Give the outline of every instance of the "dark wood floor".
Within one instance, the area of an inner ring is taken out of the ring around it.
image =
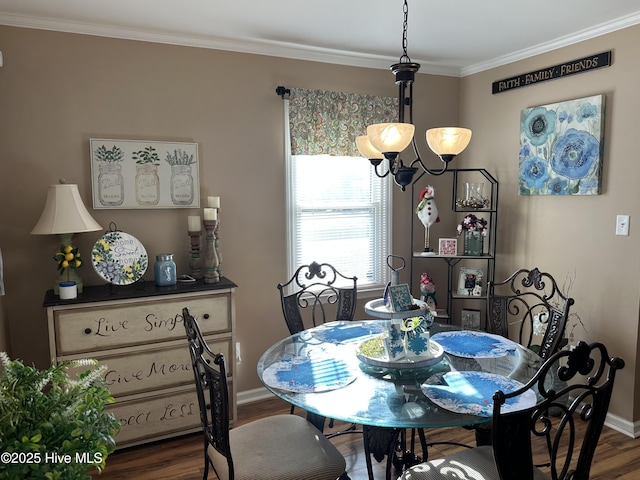
[[[94,475],[93,480],[198,480],[202,478],[203,470],[203,442],[201,434],[194,434],[116,451],[107,460],[107,467],[101,475]],[[591,480],[637,480],[640,476],[640,439],[633,439],[605,426],[591,471]],[[345,457],[347,464],[347,471],[352,480],[367,480],[367,475],[361,434],[350,434],[332,438],[334,443]],[[288,413],[289,405],[278,399],[274,398],[238,407],[238,424],[246,423],[260,417],[280,413]],[[461,427],[428,431],[428,441],[454,441],[473,445],[474,439],[473,433]],[[454,452],[459,447],[435,446],[429,450],[429,458],[436,458]],[[373,461],[375,480],[385,480],[385,464]],[[210,479],[215,480],[216,476],[210,471]],[[393,479],[398,476],[400,472],[394,472]],[[345,426],[336,424],[336,429]]]

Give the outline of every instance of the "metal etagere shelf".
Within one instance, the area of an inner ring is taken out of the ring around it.
[[[415,251],[413,242],[416,228],[423,228],[417,216],[413,213],[411,224],[411,244],[410,283],[412,294],[420,299],[418,268],[424,268],[422,264],[426,262],[442,261],[446,263],[446,283],[442,277],[435,280],[438,285],[446,285],[446,308],[440,308],[441,317],[446,318],[447,323],[455,323],[454,315],[457,311],[454,307],[456,302],[474,302],[480,309],[484,311],[488,283],[493,282],[495,273],[498,193],[498,182],[486,169],[451,169],[443,175],[452,174],[451,211],[456,217],[458,222],[462,221],[465,215],[472,214],[486,218],[488,233],[484,240],[484,250],[482,255],[462,255],[462,236],[458,240],[458,255],[439,255],[437,247],[434,254],[426,256],[420,251]],[[458,293],[458,284],[460,279],[455,270],[455,266],[462,266],[461,262],[469,263],[483,270],[482,289],[480,295],[463,295]],[[486,204],[478,208],[463,207],[459,200],[464,197],[464,185],[469,182],[483,182],[488,189],[486,193]],[[429,178],[423,174],[412,183],[412,198],[416,198],[417,194],[426,186]],[[446,213],[445,208],[439,207],[441,219]],[[485,310],[483,317],[487,314]]]

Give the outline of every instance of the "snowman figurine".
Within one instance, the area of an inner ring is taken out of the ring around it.
[[[432,278],[424,271],[421,275],[420,286],[421,296],[421,300],[425,302],[429,311],[435,313],[437,306],[435,294],[436,287],[434,282]]]
[[[423,189],[420,195],[420,201],[415,210],[418,217],[425,228],[424,249],[421,255],[434,255],[434,251],[429,244],[429,237],[430,227],[435,223],[439,222],[438,210],[434,200],[435,192],[435,188],[429,185]]]

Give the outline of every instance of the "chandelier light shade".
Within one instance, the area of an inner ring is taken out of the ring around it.
[[[63,234],[89,232],[103,229],[94,219],[87,210],[80,196],[77,185],[73,184],[58,184],[49,186],[45,206],[40,218],[32,230],[31,234],[43,235],[50,234]]]
[[[383,154],[387,158],[396,158],[400,152],[409,146],[414,136],[415,126],[408,123],[381,123],[367,126],[367,135],[371,144],[375,149]]]
[[[457,155],[463,151],[468,145],[471,139],[472,133],[470,129],[455,127],[443,127],[430,129],[426,131],[426,141],[431,150],[439,156],[443,162],[449,162]]]
[[[398,87],[398,99],[399,111],[397,123],[385,123],[369,125],[367,129],[366,141],[361,137],[356,138],[356,144],[361,155],[369,159],[379,177],[393,176],[395,182],[404,191],[420,168],[425,172],[432,175],[441,175],[446,171],[451,160],[468,146],[471,138],[471,129],[452,127],[430,129],[426,132],[427,142],[432,151],[438,155],[443,163],[441,169],[429,169],[420,157],[415,138],[415,126],[413,122],[413,86],[415,75],[419,70],[420,64],[412,62],[407,53],[408,1],[404,0],[403,9],[404,15],[402,47],[403,53],[398,63],[392,65],[391,70],[395,76]],[[405,165],[399,154],[410,145],[416,157],[409,165]],[[384,159],[388,160],[388,169],[379,168]]]
[[[356,138],[356,142],[357,148],[361,155],[368,159],[369,159],[373,164],[376,160],[378,165],[384,158],[383,154],[379,151],[373,147],[367,135],[362,135],[357,137]]]

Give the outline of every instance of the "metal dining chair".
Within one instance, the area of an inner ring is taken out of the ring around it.
[[[534,349],[542,359],[547,359],[566,344],[565,333],[570,308],[574,303],[574,299],[566,297],[559,288],[555,279],[549,273],[541,272],[537,267],[530,270],[520,269],[501,282],[490,282],[488,286],[487,305],[487,331],[509,338],[510,334],[516,332],[513,339],[525,346]],[[542,333],[542,339],[539,345],[533,343],[534,335]]]
[[[580,342],[573,350],[561,350],[550,356],[530,381],[521,388],[510,392],[497,391],[493,396],[492,445],[476,447],[414,466],[403,473],[399,480],[447,480],[452,478],[482,480],[588,480],[592,461],[606,417],[617,371],[624,367],[624,361],[618,357],[610,358],[604,344]],[[537,403],[517,409],[506,405],[526,395],[530,388],[537,392]],[[564,382],[564,388],[556,388],[556,378]],[[580,422],[584,423],[584,430],[577,428]],[[584,435],[579,435],[577,431],[584,431]]]
[[[193,369],[204,437],[204,472],[203,479],[207,480],[210,465],[219,480],[348,480],[345,459],[332,443],[321,434],[311,423],[298,415],[272,415],[231,429],[229,425],[229,397],[225,359],[222,354],[212,352],[203,337],[196,320],[189,312],[188,308],[183,308],[183,318]]]
[[[286,283],[277,285],[280,295],[283,314],[290,334],[296,334],[306,329],[305,324],[311,327],[333,320],[353,320],[357,302],[357,276],[350,277],[341,273],[333,266],[327,263],[319,263],[314,261],[310,264],[300,266]]]
[[[511,333],[512,339],[536,352],[544,361],[566,345],[565,332],[570,309],[575,300],[564,295],[552,275],[536,268],[530,269],[519,269],[502,281],[488,283],[487,306],[487,320],[486,331],[509,338]],[[490,425],[475,426],[476,445],[489,445],[491,441]],[[541,335],[542,339],[539,344],[534,344],[534,338]]]
[[[282,309],[284,318],[291,336],[308,328],[314,327],[329,321],[353,321],[357,302],[357,276],[345,276],[330,264],[313,261],[311,264],[299,266],[293,275],[286,283],[277,285],[280,295]],[[356,424],[351,424],[347,429],[327,434],[328,438],[346,433],[358,433]],[[324,424],[324,419],[319,417],[314,420],[315,425]],[[333,428],[333,420],[329,419],[329,427]],[[295,412],[293,404],[289,413]]]

